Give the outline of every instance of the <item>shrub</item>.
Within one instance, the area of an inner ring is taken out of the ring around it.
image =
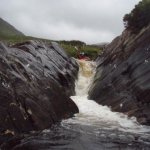
[[[144,27],[148,25],[150,22],[150,0],[143,0],[139,2],[131,12],[131,13],[125,15],[123,19],[125,27],[125,28],[130,30],[134,33],[135,33],[139,31]]]

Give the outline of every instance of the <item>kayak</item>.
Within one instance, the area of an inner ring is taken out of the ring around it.
[[[80,57],[79,60],[85,60],[87,61],[92,60],[88,57]]]

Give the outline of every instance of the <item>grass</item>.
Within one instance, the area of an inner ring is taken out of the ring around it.
[[[95,59],[102,50],[102,49],[99,48],[94,46],[86,45],[84,47],[83,45],[80,49],[82,53],[83,51],[89,58],[94,59]],[[71,57],[73,57],[77,58],[77,53],[75,47],[71,45],[61,44],[61,45]]]
[[[40,40],[44,42],[50,43],[52,41],[50,40],[44,39],[32,37],[30,36],[17,36],[3,37],[0,36],[0,40],[4,42],[6,42],[11,45],[12,44],[20,43],[30,40]]]
[[[17,44],[15,43],[20,43],[30,40],[37,40],[42,41],[48,43],[52,42],[52,40],[37,38],[29,36],[16,36],[4,37],[0,36],[0,40],[4,42],[9,44],[10,45]],[[102,50],[100,48],[93,46],[87,45],[85,45],[80,48],[81,52],[83,52],[91,59],[95,59]],[[55,42],[58,42],[60,44],[69,56],[77,58],[77,50],[76,52],[75,46],[73,46],[69,44],[63,44],[58,41]]]

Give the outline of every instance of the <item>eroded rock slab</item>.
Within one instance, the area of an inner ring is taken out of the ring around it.
[[[74,94],[74,82],[76,78],[78,70],[78,66],[74,60],[68,57],[62,48],[56,43],[52,42],[50,46],[41,42],[34,41],[30,41],[24,43],[15,45],[11,47],[7,46],[0,42],[0,108],[0,132],[1,136],[8,135],[13,135],[17,133],[21,133],[26,132],[33,130],[39,130],[44,129],[50,127],[54,123],[61,120],[61,119],[66,118],[73,116],[73,114],[78,112],[78,108],[74,103],[69,97],[69,96]],[[1,143],[5,138],[0,138]]]
[[[97,64],[98,64],[94,82],[89,92],[89,98],[94,100],[100,104],[107,105],[111,107],[113,111],[123,112],[130,116],[135,116],[140,123],[150,125],[150,25],[140,31],[138,34],[131,34],[128,30],[124,31],[122,35],[114,40],[107,46],[102,55],[97,58]]]

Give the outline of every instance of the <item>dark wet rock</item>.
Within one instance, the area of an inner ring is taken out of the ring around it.
[[[19,133],[27,132],[33,130],[39,130],[44,129],[50,127],[54,123],[61,120],[61,119],[66,118],[73,116],[73,114],[78,112],[78,108],[74,103],[69,97],[70,95],[74,95],[74,82],[76,78],[78,70],[78,66],[74,60],[68,57],[62,48],[56,43],[52,42],[50,46],[41,42],[34,41],[31,41],[15,45],[11,47],[7,46],[0,42],[0,108],[0,133],[5,139]],[[2,144],[2,139],[1,137],[0,142]]]
[[[113,40],[106,48],[103,54],[97,58],[97,70],[93,84],[89,92],[89,98],[94,100],[100,104],[107,105],[111,107],[113,111],[123,112],[130,116],[135,116],[141,124],[145,124],[150,125],[150,25],[140,31],[138,34],[131,34],[128,30],[124,31],[122,35]]]
[[[126,133],[118,131],[108,130],[104,131],[104,133],[99,135],[94,132],[95,127],[93,126],[90,128],[86,126],[78,125],[80,126],[71,126],[71,129],[60,126],[55,126],[49,129],[50,130],[45,130],[42,132],[36,132],[29,135],[22,136],[13,138],[6,143],[4,143],[1,147],[2,150],[113,150],[140,150],[144,149],[145,150],[149,150],[150,148],[150,144],[147,140],[143,138],[141,142],[138,138],[137,141],[134,136],[136,136],[126,132]],[[83,128],[82,132],[79,131],[80,128]],[[149,139],[149,137],[146,138]]]

